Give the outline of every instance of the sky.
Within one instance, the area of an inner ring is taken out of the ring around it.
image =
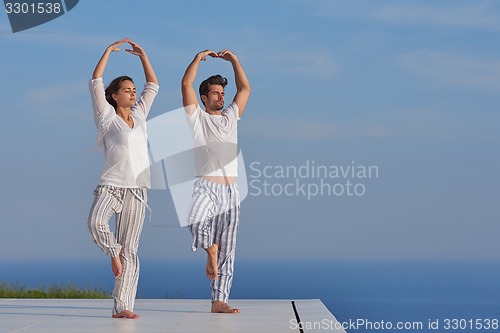
[[[0,171],[4,176],[0,198],[2,213],[0,220],[0,261],[91,260],[104,256],[91,240],[86,221],[103,161],[103,154],[95,145],[96,134],[87,83],[99,58],[110,43],[128,36],[145,49],[160,81],[160,90],[150,114],[150,120],[181,108],[180,82],[186,67],[198,51],[230,49],[239,57],[252,86],[252,96],[239,125],[239,143],[244,160],[247,194],[242,203],[237,253],[239,260],[291,261],[296,260],[441,260],[500,261],[499,171],[500,83],[500,2],[479,0],[409,1],[334,0],[216,1],[89,1],[82,1],[66,15],[31,29],[13,34],[5,11],[0,12],[2,122]],[[190,261],[202,255],[192,253],[190,231],[180,225],[170,189],[150,189],[151,221],[146,220],[140,246],[141,259]],[[119,74],[133,77],[138,88],[145,84],[139,59],[125,52],[113,53],[103,78],[107,84]],[[234,78],[230,64],[213,58],[201,64],[196,83],[217,72],[230,79],[225,96],[234,96]],[[167,147],[178,147],[174,137],[164,141]]]

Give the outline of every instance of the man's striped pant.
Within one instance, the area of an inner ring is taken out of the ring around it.
[[[195,182],[190,210],[188,216],[188,226],[192,234],[193,238],[192,250],[194,251],[198,248],[208,249],[214,243],[218,245],[218,278],[215,280],[211,280],[211,301],[222,301],[227,303],[232,283],[234,265],[236,242],[236,236],[239,222],[240,200],[238,187],[236,183],[230,184],[219,184],[199,177]]]

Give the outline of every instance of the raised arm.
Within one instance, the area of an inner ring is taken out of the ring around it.
[[[217,57],[217,53],[211,50],[204,50],[206,51],[199,52],[187,68],[184,75],[182,79],[182,83],[181,88],[182,92],[183,104],[185,112],[190,115],[195,111],[198,104],[198,100],[195,89],[193,87],[194,82],[198,71],[199,65],[201,61],[205,61],[207,56],[210,56],[215,58]]]
[[[129,40],[127,41],[132,47],[132,49],[126,49],[126,51],[134,55],[136,55],[140,58],[144,71],[146,82],[158,84],[158,81],[152,66],[143,48],[141,47],[136,43]]]
[[[218,57],[231,62],[234,72],[237,91],[235,96],[233,100],[238,107],[239,111],[239,116],[241,117],[245,109],[250,96],[251,87],[247,77],[240,62],[235,54],[228,50],[224,50],[218,53]]]
[[[115,42],[107,47],[104,53],[97,64],[94,70],[92,77],[92,79],[101,78],[102,78],[103,75],[111,52],[116,52],[120,51],[120,50],[119,46],[124,43],[128,43],[130,41],[127,37],[123,39]]]

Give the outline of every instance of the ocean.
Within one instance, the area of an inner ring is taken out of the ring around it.
[[[430,328],[432,323],[439,322],[439,332],[453,331],[462,332],[500,332],[498,325],[500,318],[500,262],[412,262],[370,261],[334,262],[330,261],[302,262],[259,262],[237,261],[231,295],[232,299],[320,299],[339,321],[346,324],[356,322],[365,324],[346,330],[360,332],[388,331],[387,324],[403,323],[409,327],[398,331],[413,332],[438,332]],[[0,263],[0,282],[33,287],[70,283],[85,288],[98,288],[111,291],[113,281],[108,261],[92,262]],[[143,261],[141,263],[141,274],[138,291],[138,298],[168,298],[209,299],[208,279],[204,276],[204,261],[177,262]],[[422,328],[415,326],[410,328],[410,323],[422,323]],[[487,330],[486,323],[491,323]]]

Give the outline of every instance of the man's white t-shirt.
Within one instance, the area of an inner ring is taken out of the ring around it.
[[[233,101],[227,108],[223,110],[221,115],[211,115],[197,106],[196,110],[190,115],[186,114],[187,121],[192,134],[196,161],[195,176],[224,176],[228,177],[237,176],[238,165],[237,122],[239,119],[239,110],[237,104]]]

